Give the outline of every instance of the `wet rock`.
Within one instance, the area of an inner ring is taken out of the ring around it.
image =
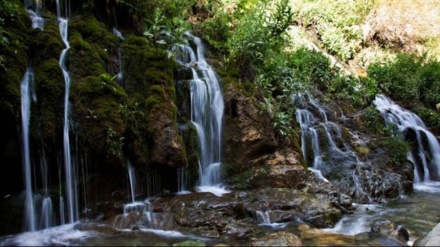
[[[303,221],[307,222],[316,227],[332,227],[341,217],[341,211],[337,208],[331,205],[327,197],[317,197],[316,195],[298,191],[294,189],[284,188],[268,188],[256,190],[232,192],[219,197],[211,193],[194,193],[166,198],[160,198],[151,202],[152,209],[153,213],[160,213],[168,212],[172,217],[171,221],[175,223],[174,229],[179,229],[179,231],[192,233],[201,236],[213,238],[217,238],[225,235],[238,238],[245,238],[252,236],[261,231],[258,225],[258,223],[268,223],[260,217],[267,213],[269,223],[285,223]]]
[[[249,193],[246,195],[240,194],[237,196],[244,196],[245,201],[244,204],[245,210],[252,215],[257,215],[257,211],[278,210],[288,211],[286,214],[293,218],[296,216],[301,219],[319,228],[322,227],[332,227],[342,216],[341,211],[331,205],[327,199],[323,198],[316,198],[315,195],[296,191],[296,190],[284,188],[268,188]]]
[[[394,224],[394,223],[388,220],[376,220],[372,225],[369,234],[368,233],[369,238],[374,239],[381,242],[394,243],[394,245],[406,245],[406,243],[409,239],[409,233],[403,226]]]
[[[294,234],[289,232],[284,231],[280,231],[280,232],[269,233],[263,237],[256,239],[252,240],[250,245],[253,246],[303,246],[303,245],[300,238]]]
[[[232,224],[228,224],[224,229],[224,233],[230,236],[238,239],[242,239],[247,237],[253,235],[257,234],[261,232],[261,228],[257,227],[254,220],[250,218],[247,218],[242,220],[238,220]]]
[[[418,239],[414,242],[413,246],[440,246],[440,223],[439,223],[427,234],[424,236]]]
[[[318,246],[327,245],[330,243],[337,246],[353,246],[357,244],[353,236],[345,235],[341,234],[337,234],[329,232],[314,228],[308,225],[303,224],[298,226],[298,230],[301,232],[299,236],[305,245],[310,246]]]

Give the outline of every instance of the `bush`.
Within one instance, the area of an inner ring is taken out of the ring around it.
[[[304,83],[308,83],[314,86],[323,91],[327,91],[330,85],[331,80],[334,78],[334,74],[338,71],[330,66],[330,60],[324,55],[320,52],[312,50],[305,48],[300,48],[291,54],[288,59],[288,67],[292,68],[294,72],[296,78]]]
[[[397,137],[390,137],[392,136],[384,138],[380,141],[380,143],[384,148],[385,149],[387,154],[389,154],[389,160],[392,165],[396,165],[401,164],[406,162],[407,153],[410,151],[410,144],[407,142]]]
[[[279,54],[286,45],[287,38],[285,33],[293,18],[293,13],[288,5],[288,0],[253,2],[241,5],[241,8],[245,8],[246,12],[237,11],[237,15],[244,14],[237,19],[231,36],[226,43],[229,61],[239,67],[241,72],[241,77],[246,81],[252,81],[256,78],[258,71],[262,69],[265,60],[274,54]],[[275,5],[275,10],[270,7]]]
[[[439,111],[438,107],[440,102],[440,62],[434,59],[428,58],[426,55],[420,56],[413,54],[406,54],[402,53],[397,55],[396,60],[385,64],[379,63],[374,63],[368,67],[368,73],[369,77],[377,82],[378,88],[381,92],[400,102],[411,110],[416,111],[420,114],[423,120],[427,122],[428,126],[440,126],[438,121]]]
[[[378,86],[381,91],[396,100],[401,101],[409,100],[410,101],[418,100],[420,95],[419,88],[419,81],[418,74],[422,67],[424,57],[416,56],[418,55],[402,53],[397,55],[396,60],[388,64],[376,63],[371,64],[367,69],[368,76],[377,81]]]

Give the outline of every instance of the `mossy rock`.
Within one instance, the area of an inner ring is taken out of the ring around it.
[[[150,86],[158,84],[164,86],[164,90],[170,95],[174,97],[173,70],[175,64],[174,61],[168,59],[164,50],[158,49],[153,49],[144,43],[142,46],[127,44],[123,44],[122,49],[122,55],[123,67],[125,71],[124,76],[124,86],[128,93],[136,92],[140,91],[147,92]]]
[[[64,115],[64,107],[65,85],[64,78],[58,60],[54,59],[43,61],[38,67],[35,68],[35,86],[37,98],[37,104],[38,110],[34,113],[40,121],[41,131],[44,135],[43,138],[49,143],[55,144],[58,139],[63,139],[61,137]]]
[[[71,35],[70,42],[71,48],[67,57],[69,64],[69,69],[73,77],[78,81],[88,76],[97,76],[106,72],[105,68],[106,65],[100,54],[95,47],[83,39],[81,33],[74,31]]]
[[[132,35],[128,35],[126,39],[127,44],[132,45],[139,46],[143,46],[147,45],[148,41],[145,37],[143,37]]]
[[[83,82],[77,83],[72,87],[72,99],[75,111],[75,118],[81,123],[80,128],[80,132],[87,144],[88,148],[96,152],[110,156],[120,156],[126,127],[124,119],[120,109],[121,105],[127,101],[127,96],[124,90],[112,79],[115,79],[107,74],[103,74],[99,76],[89,76]]]
[[[83,35],[84,39],[91,43],[99,44],[103,48],[108,48],[114,46],[119,42],[118,38],[113,34],[111,30],[108,29],[104,23],[97,20],[95,16],[91,15],[85,16],[78,16],[72,19],[70,26],[72,31],[78,31]]]
[[[31,46],[30,57],[32,57],[34,61],[35,66],[47,60],[52,59],[59,59],[61,53],[65,46],[60,36],[60,31],[58,26],[55,22],[55,20],[51,20],[45,23],[45,29],[42,31],[38,29],[33,31],[33,37],[30,44]]]
[[[188,185],[190,188],[196,185],[199,179],[199,163],[198,165],[199,157],[199,144],[197,131],[195,127],[190,120],[184,124],[179,126],[179,132],[181,133],[183,142],[184,142],[186,151],[186,157],[188,161],[187,171],[188,173]]]
[[[0,23],[2,32],[0,36],[5,39],[0,42],[0,76],[1,80],[0,87],[0,109],[11,112],[15,114],[19,112],[20,102],[20,83],[29,63],[28,53],[29,49],[29,43],[32,37],[31,22],[30,18],[24,7],[22,2],[17,0],[13,0],[9,1],[2,1],[0,4],[1,9],[8,9],[8,11],[0,11]]]

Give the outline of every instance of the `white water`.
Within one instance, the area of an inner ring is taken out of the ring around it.
[[[325,109],[316,101],[310,98],[307,102],[303,102],[305,106],[296,108],[296,119],[300,126],[301,130],[301,146],[304,158],[308,162],[312,161],[312,164],[307,164],[315,170],[311,171],[320,170],[327,169],[329,168],[323,158],[330,156],[342,164],[357,164],[362,165],[362,163],[357,156],[346,143],[342,138],[342,134],[341,127],[337,124],[329,120]],[[325,133],[326,140],[320,140],[320,130]],[[342,149],[338,147],[337,140],[344,143]],[[322,151],[321,149],[323,141],[327,145]],[[309,144],[312,148],[311,150],[307,149]],[[308,151],[313,151],[309,155]],[[317,112],[316,116],[313,112]],[[312,158],[314,160],[308,160]]]
[[[181,194],[187,194],[191,193],[187,188],[187,170],[183,167],[179,167],[177,171],[178,185],[178,190],[177,194],[183,195]]]
[[[123,74],[122,57],[122,48],[118,48],[118,55],[119,71],[117,75],[117,82],[121,85],[123,82]],[[118,29],[114,28],[113,29],[113,34],[119,38],[120,39],[124,41],[125,40],[122,34]]]
[[[375,219],[380,219],[380,217],[384,212],[378,205],[370,204],[360,204],[357,208],[352,214],[346,215],[332,228],[327,228],[323,229],[323,230],[335,233],[340,233],[348,235],[353,235],[364,232],[369,232],[371,228],[372,224]]]
[[[272,228],[277,229],[282,228],[288,225],[288,223],[277,223],[271,222],[270,215],[271,211],[270,210],[266,211],[262,211],[258,210],[256,212],[256,216],[258,221],[261,222],[259,225],[264,226],[268,226]]]
[[[196,46],[196,53],[189,45],[177,45],[173,48],[176,53],[178,62],[182,65],[191,69],[193,76],[190,87],[191,107],[191,120],[197,130],[200,150],[199,151],[199,171],[200,177],[198,191],[205,192],[211,192],[217,195],[221,195],[228,192],[221,183],[221,178],[220,174],[221,168],[221,158],[222,126],[224,106],[223,98],[221,90],[216,74],[206,60],[204,56],[204,48],[199,38],[187,33],[187,36],[192,39]]]
[[[25,205],[26,209],[25,213],[26,217],[26,229],[29,231],[36,231],[36,221],[34,204],[33,200],[32,179],[31,175],[32,175],[30,155],[29,136],[29,125],[31,112],[31,101],[30,84],[32,84],[34,76],[32,70],[28,68],[22,80],[20,88],[21,88],[21,105],[22,125],[23,159],[23,163],[25,175],[25,188],[26,192],[25,201]]]
[[[91,231],[85,231],[75,230],[72,223],[67,225],[63,225],[38,231],[28,232],[23,233],[4,240],[2,244],[6,246],[72,246],[75,241],[81,241],[96,234]]]
[[[408,155],[408,159],[412,161],[415,165],[415,183],[427,182],[438,179],[440,178],[440,146],[437,139],[426,127],[422,120],[415,114],[399,106],[384,95],[377,95],[374,103],[376,107],[381,113],[387,125],[394,124],[397,128],[398,132],[403,133],[411,129],[415,132],[417,140],[417,152],[415,157],[411,151]],[[421,169],[416,167],[421,165]],[[417,164],[416,160],[421,162]]]
[[[130,187],[131,191],[132,203],[136,202],[135,201],[135,192],[136,180],[136,176],[134,168],[131,164],[132,163],[128,162],[128,171]]]
[[[118,29],[114,28],[113,29],[113,34],[122,40],[125,40],[122,34]]]
[[[296,119],[300,126],[301,130],[301,147],[304,158],[309,170],[315,174],[317,178],[325,182],[330,182],[325,176],[334,169],[350,169],[353,164],[358,168],[365,165],[343,138],[341,126],[331,120],[327,113],[329,111],[310,95],[295,95],[292,101],[299,105],[296,110]],[[362,190],[363,186],[360,182],[356,174],[356,170],[352,170],[353,182],[346,186],[354,186],[355,190],[355,199],[364,200],[365,197],[371,203],[371,199],[367,193]],[[342,164],[346,168],[339,168]]]
[[[72,223],[78,220],[78,211],[77,190],[75,184],[76,182],[75,167],[73,167],[74,162],[72,162],[70,145],[69,128],[70,123],[69,118],[69,101],[70,85],[71,79],[65,63],[67,53],[70,48],[70,44],[68,40],[68,24],[69,6],[70,2],[66,1],[63,5],[60,5],[60,0],[56,0],[57,8],[57,15],[58,17],[60,34],[65,47],[60,56],[59,63],[63,73],[65,84],[64,111],[64,117],[63,136],[65,180],[66,198],[66,202],[68,218],[68,223]]]
[[[32,21],[32,28],[35,29],[39,29],[44,30],[44,20],[41,16],[42,6],[42,0],[25,0],[24,5],[25,3],[25,7]],[[33,6],[34,10],[32,8]]]

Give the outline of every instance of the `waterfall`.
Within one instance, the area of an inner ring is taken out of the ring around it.
[[[63,141],[64,143],[64,157],[65,179],[66,198],[68,218],[70,224],[78,220],[77,205],[77,193],[75,183],[76,179],[75,172],[76,170],[71,159],[70,141],[69,132],[69,103],[70,81],[70,76],[66,66],[66,56],[70,46],[68,39],[68,19],[70,8],[70,2],[67,0],[63,6],[60,5],[60,0],[56,0],[57,8],[57,16],[59,23],[60,34],[64,44],[66,45],[60,56],[59,63],[63,73],[65,84],[64,111]]]
[[[317,178],[325,182],[330,182],[325,176],[336,169],[341,171],[352,169],[352,164],[359,168],[365,165],[359,158],[349,145],[343,139],[342,130],[339,124],[332,121],[328,114],[329,110],[320,104],[317,100],[313,99],[311,95],[295,95],[292,101],[299,105],[296,110],[296,119],[300,126],[301,132],[301,147],[304,158],[309,170],[315,174]],[[351,187],[355,189],[356,198],[366,198],[370,203],[371,199],[363,189],[355,172],[356,170],[352,171],[353,180],[348,185],[347,189]]]
[[[326,180],[318,170],[327,169],[323,157],[331,155],[332,158],[339,161],[344,164],[362,164],[359,159],[350,147],[343,142],[341,127],[337,124],[329,120],[329,117],[327,116],[326,109],[313,99],[309,99],[308,101],[303,103],[302,106],[297,108],[296,113],[296,119],[300,126],[301,130],[301,146],[304,158],[311,168],[310,170],[315,173],[325,181]],[[326,150],[322,152],[321,147],[323,143],[327,144]],[[338,141],[344,143],[342,147],[337,146]],[[320,140],[323,136],[325,140]],[[323,133],[321,137],[319,133]],[[309,149],[309,145],[313,148]]]
[[[131,164],[131,162],[128,162],[128,171],[130,187],[131,191],[132,203],[136,202],[135,201],[135,193],[136,179],[134,167]]]
[[[32,174],[30,154],[29,135],[30,110],[31,100],[31,96],[29,88],[33,81],[34,74],[32,70],[28,68],[22,80],[21,85],[21,104],[22,126],[22,134],[23,156],[23,160],[25,180],[25,189],[26,193],[25,197],[26,223],[26,229],[30,231],[36,231],[36,220],[34,204],[33,198],[32,181]]]
[[[399,106],[384,95],[377,95],[373,103],[374,103],[376,107],[381,113],[384,120],[387,125],[394,125],[399,133],[403,135],[403,137],[411,131],[415,132],[416,144],[413,151],[408,153],[408,160],[413,161],[415,168],[415,183],[427,182],[435,180],[440,180],[440,146],[437,139],[427,128],[422,120],[414,113]]]
[[[43,30],[44,30],[44,20],[41,16],[42,6],[42,0],[35,0],[35,2],[34,4],[32,0],[25,0],[24,4],[27,11],[32,21],[32,28],[37,29],[37,28]],[[32,8],[33,6],[34,10]]]
[[[277,210],[274,211],[270,210],[262,211],[264,210],[255,210],[257,221],[261,223],[259,225],[263,226],[267,226],[273,228],[278,228],[276,229],[283,228],[289,224],[288,222],[282,223],[272,222],[271,217],[271,215],[277,212]]]
[[[178,185],[178,194],[187,194],[191,192],[187,190],[187,180],[188,182],[187,175],[187,170],[183,167],[179,167],[177,171]]]
[[[196,47],[196,53],[189,45],[176,45],[174,48],[179,63],[191,69],[193,77],[190,86],[191,110],[191,120],[197,131],[199,143],[199,171],[200,177],[198,191],[209,191],[215,194],[220,195],[227,192],[222,186],[220,173],[221,165],[221,158],[222,126],[224,106],[223,97],[217,77],[214,71],[206,61],[204,55],[204,46],[199,38],[187,33],[187,36],[192,39]]]
[[[123,83],[123,75],[122,58],[122,48],[118,48],[118,57],[119,71],[117,75],[117,81],[121,86]],[[113,34],[119,38],[120,39],[124,41],[125,40],[122,34],[118,29],[114,28],[113,29]]]

